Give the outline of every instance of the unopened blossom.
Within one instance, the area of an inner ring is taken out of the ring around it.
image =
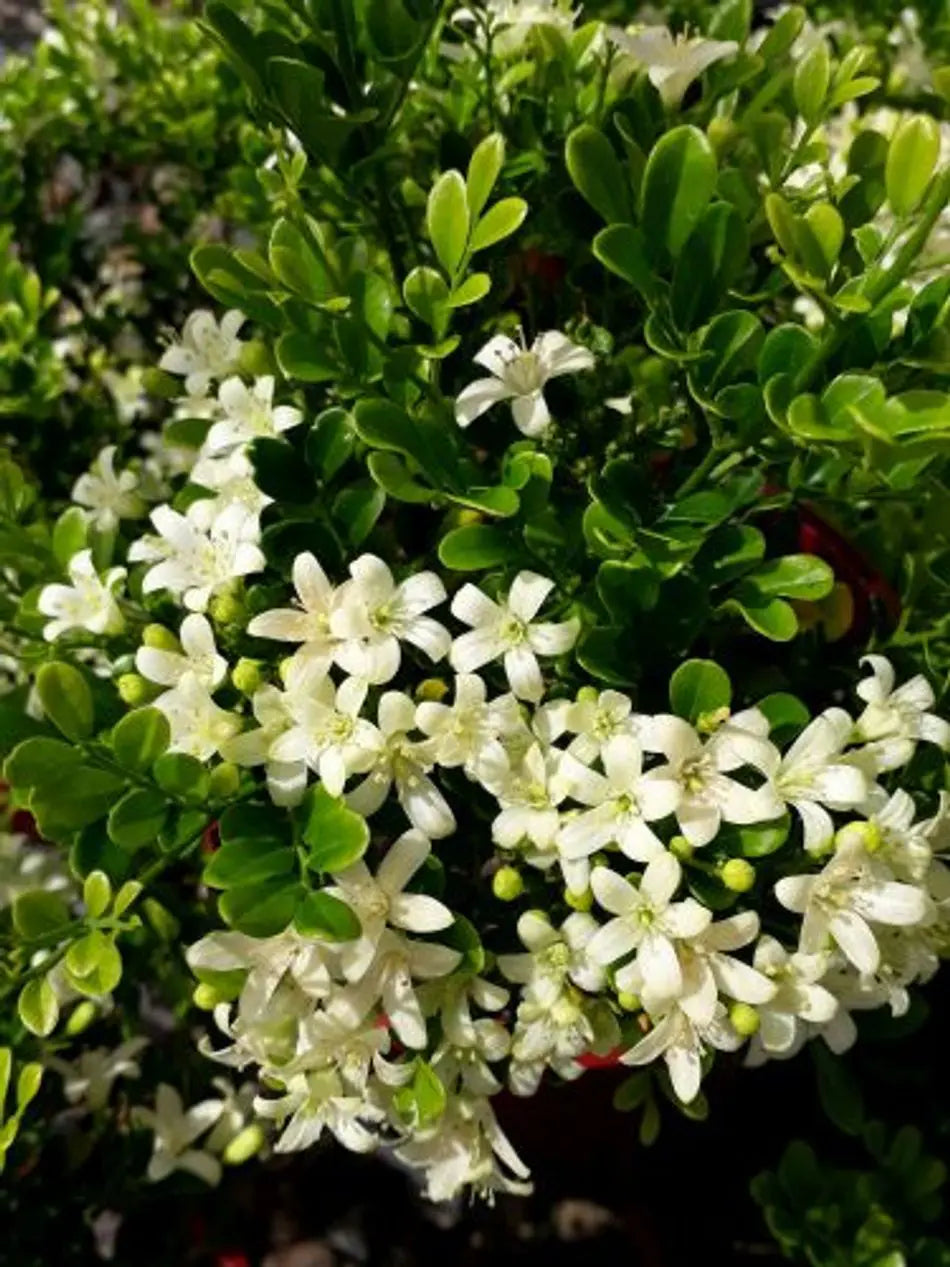
[[[193,1174],[213,1187],[221,1178],[221,1163],[208,1152],[194,1146],[199,1138],[213,1127],[221,1115],[223,1103],[216,1099],[204,1100],[185,1110],[179,1092],[163,1082],[157,1089],[154,1110],[139,1105],[132,1109],[133,1124],[154,1131],[153,1152],[146,1173],[150,1181],[157,1182],[180,1170]]]
[[[237,376],[226,379],[219,387],[218,400],[223,416],[213,423],[204,442],[204,453],[210,455],[224,453],[237,446],[246,444],[257,438],[277,438],[284,432],[297,426],[303,421],[303,411],[293,406],[273,404],[275,381],[274,376],[266,375],[256,379],[250,388]]]
[[[167,505],[157,507],[150,516],[159,537],[142,538],[132,544],[128,557],[131,562],[144,561],[152,564],[141,583],[145,594],[165,589],[180,599],[190,611],[204,612],[213,594],[237,578],[263,570],[266,560],[257,543],[258,525],[240,506],[232,505],[219,514],[210,500],[195,501],[183,515]]]
[[[185,377],[185,388],[190,395],[205,396],[212,380],[221,380],[236,369],[243,346],[237,335],[246,318],[237,310],[226,311],[219,324],[209,310],[200,309],[190,314],[183,327],[180,342],[173,343],[164,352],[159,363],[161,370]]]
[[[882,864],[875,862],[860,845],[850,843],[837,851],[819,874],[788,876],[776,882],[775,891],[779,901],[786,909],[803,916],[798,949],[807,954],[823,951],[833,942],[860,973],[874,974],[880,962],[880,951],[874,926],[912,926],[920,924],[928,917],[929,905],[926,892],[919,887],[893,880],[890,871]]]
[[[858,765],[843,759],[844,750],[853,732],[853,721],[843,709],[833,708],[825,711],[811,722],[782,756],[774,747],[766,758],[765,771],[777,796],[796,810],[802,822],[806,852],[816,853],[828,846],[834,833],[834,825],[829,810],[848,810],[861,806],[872,791],[867,779]]]
[[[699,1093],[702,1077],[702,1058],[707,1048],[735,1052],[742,1044],[742,1040],[730,1024],[724,1006],[719,1004],[712,1022],[704,1025],[695,1023],[681,1007],[674,1006],[658,1020],[649,1033],[620,1057],[622,1064],[640,1066],[649,1064],[662,1056],[666,1064],[673,1088],[678,1098],[685,1104],[691,1103]]]
[[[286,695],[272,684],[267,684],[255,692],[252,701],[252,709],[257,726],[236,735],[221,745],[220,753],[224,760],[243,766],[264,766],[268,790],[275,804],[289,806],[298,805],[305,792],[307,784],[307,766],[304,760],[282,761],[271,758],[271,751],[276,740],[296,723],[289,709]]]
[[[331,619],[336,603],[336,591],[313,554],[306,552],[297,555],[293,562],[292,576],[299,608],[282,608],[269,610],[254,617],[248,625],[248,633],[252,636],[300,644],[294,658],[315,671],[328,670],[340,641],[331,630]]]
[[[434,572],[419,572],[397,585],[388,566],[378,557],[366,554],[355,560],[349,567],[351,579],[341,587],[331,619],[332,631],[341,642],[336,654],[337,661],[345,671],[377,684],[390,681],[398,670],[401,658],[400,642],[405,641],[418,648],[433,662],[444,659],[451,645],[451,636],[444,626],[424,613],[444,602],[447,596],[443,583]]]
[[[141,1071],[136,1058],[149,1042],[144,1036],[127,1040],[113,1049],[100,1047],[83,1050],[73,1062],[54,1057],[47,1062],[63,1077],[63,1094],[70,1105],[82,1104],[89,1112],[98,1112],[107,1104],[115,1081],[120,1078],[139,1078]]]
[[[644,863],[664,852],[663,844],[648,824],[671,815],[680,803],[681,795],[680,785],[674,778],[643,771],[643,754],[639,742],[630,736],[619,735],[606,743],[602,751],[603,775],[583,767],[583,774],[571,780],[571,797],[590,807],[569,819],[560,831],[558,842],[560,849],[568,859],[587,857],[610,844],[616,844],[627,857]]]
[[[406,887],[431,854],[431,843],[420,831],[410,830],[393,843],[378,866],[375,878],[362,860],[334,874],[334,886],[326,891],[342,900],[353,910],[360,922],[361,930],[358,938],[342,945],[340,952],[343,973],[349,981],[360,980],[376,953],[381,938],[387,926],[408,932],[422,934],[444,930],[454,922],[453,912],[441,902],[429,895],[405,891]]]
[[[507,693],[488,701],[485,681],[476,674],[458,674],[454,680],[454,698],[452,704],[434,701],[422,701],[416,708],[416,726],[427,738],[425,742],[427,750],[436,763],[444,768],[464,767],[468,776],[475,779],[482,763],[489,759],[496,767],[505,762],[504,739],[525,729],[517,701],[513,695]]]
[[[366,818],[376,812],[384,804],[394,784],[399,803],[414,827],[431,839],[438,839],[452,834],[456,827],[455,817],[444,797],[429,776],[432,765],[426,746],[408,737],[415,727],[416,706],[409,696],[401,692],[387,691],[380,698],[378,708],[378,737],[372,765],[363,781],[347,794],[347,803]]]
[[[98,635],[117,634],[123,630],[125,623],[116,599],[116,593],[127,572],[124,567],[112,567],[101,580],[93,564],[91,549],[85,549],[73,555],[68,564],[67,569],[71,584],[54,583],[44,587],[37,602],[39,613],[50,618],[43,628],[43,639],[52,642],[66,632],[79,629]]]
[[[238,715],[217,705],[204,684],[192,673],[186,672],[173,689],[165,692],[154,701],[154,705],[164,714],[169,723],[171,736],[168,751],[185,753],[201,761],[209,761],[240,731],[241,722]]]
[[[773,982],[775,991],[771,999],[758,1006],[759,1026],[750,1048],[749,1063],[756,1064],[767,1056],[783,1056],[797,1049],[806,1036],[808,1024],[826,1025],[838,1010],[838,1000],[821,982],[828,969],[828,955],[824,953],[789,952],[772,936],[762,936],[756,946],[753,961],[754,968]]]
[[[115,471],[116,446],[112,445],[101,450],[88,472],[80,476],[73,486],[72,500],[85,509],[91,522],[106,533],[116,528],[120,520],[141,518],[146,512],[146,504],[138,492],[138,478],[132,470]]]
[[[670,853],[662,853],[648,862],[637,888],[608,867],[595,867],[591,874],[591,887],[598,904],[614,916],[591,939],[587,952],[595,962],[608,966],[636,951],[636,975],[642,987],[657,999],[674,1000],[683,990],[683,978],[675,944],[678,939],[689,939],[701,934],[711,922],[711,912],[692,898],[671,901],[681,881],[681,866]],[[620,990],[628,990],[633,977],[633,965],[629,964],[617,970],[615,979]]]
[[[704,742],[695,729],[683,719],[670,715],[659,715],[652,718],[644,730],[644,744],[649,750],[662,753],[668,763],[658,768],[656,776],[675,780],[681,793],[675,812],[682,833],[694,847],[706,846],[716,835],[722,822],[749,824],[781,816],[783,808],[768,785],[752,788],[730,776],[745,766],[763,775],[779,757],[765,736],[768,726],[766,719],[755,709],[733,716]]]
[[[929,682],[920,674],[896,688],[894,669],[886,657],[869,655],[862,658],[862,663],[871,667],[871,675],[860,682],[855,689],[866,706],[853,727],[856,737],[868,744],[879,771],[891,770],[910,761],[918,741],[932,742],[945,751],[950,749],[950,723],[934,714],[935,697]]]
[[[552,420],[542,392],[547,382],[556,377],[593,368],[596,359],[589,350],[574,343],[560,332],[550,331],[537,336],[530,349],[503,335],[494,336],[475,356],[476,363],[490,371],[491,376],[476,380],[463,389],[456,399],[455,416],[459,426],[466,427],[497,403],[510,400],[514,423],[523,434],[534,437],[544,434]]]
[[[288,676],[285,702],[293,723],[270,747],[269,758],[282,763],[304,762],[318,775],[331,796],[340,796],[349,775],[363,773],[371,768],[378,748],[378,731],[370,722],[360,717],[367,691],[366,682],[349,677],[338,688],[328,677],[308,666],[293,666]]]
[[[212,627],[204,616],[194,613],[184,617],[179,632],[180,652],[149,646],[141,646],[136,653],[136,668],[141,676],[154,683],[168,687],[175,687],[186,673],[192,674],[199,684],[211,692],[223,682],[228,670],[228,663],[217,651]]]
[[[502,658],[511,690],[519,698],[538,703],[543,694],[544,686],[537,655],[556,656],[566,653],[574,644],[580,631],[580,621],[576,618],[557,623],[535,623],[535,618],[554,587],[554,582],[531,571],[521,571],[515,578],[505,599],[495,603],[473,584],[464,585],[452,599],[451,614],[473,628],[455,639],[450,657],[453,668],[460,673],[471,673],[494,660]]]
[[[666,26],[638,27],[629,32],[610,25],[606,32],[608,40],[623,52],[633,57],[646,71],[649,79],[667,107],[677,107],[691,83],[714,63],[735,54],[740,46],[734,41],[722,41],[679,35],[675,37]]]

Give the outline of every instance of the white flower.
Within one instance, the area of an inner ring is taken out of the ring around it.
[[[370,1152],[377,1145],[377,1137],[371,1127],[384,1118],[383,1110],[361,1096],[348,1094],[338,1074],[330,1069],[294,1074],[288,1081],[286,1094],[275,1099],[258,1096],[253,1106],[260,1116],[286,1124],[275,1145],[275,1151],[281,1153],[305,1149],[316,1143],[326,1128],[345,1148],[358,1153]]]
[[[432,701],[422,701],[416,708],[416,725],[428,738],[424,746],[438,765],[447,768],[463,766],[470,778],[476,778],[479,767],[489,752],[495,764],[504,761],[504,751],[500,740],[525,729],[514,695],[506,694],[488,702],[485,682],[476,674],[459,674],[456,679],[453,705]]]
[[[631,699],[621,692],[609,689],[598,693],[588,686],[580,691],[576,700],[555,700],[544,704],[536,711],[533,724],[536,733],[545,743],[555,743],[565,732],[573,735],[566,751],[585,764],[591,764],[598,758],[608,742],[619,735],[638,739],[646,720],[634,713]]]
[[[775,889],[779,902],[787,909],[803,916],[799,949],[807,954],[826,950],[832,940],[860,973],[874,974],[880,962],[880,951],[873,925],[913,926],[922,923],[928,915],[929,905],[926,893],[920,888],[891,879],[889,870],[868,856],[860,845],[848,844],[839,849],[818,875],[787,876],[777,882]]]
[[[224,314],[219,325],[210,311],[197,310],[189,315],[182,330],[181,341],[168,347],[160,359],[159,367],[167,372],[185,377],[185,387],[189,395],[205,396],[212,379],[222,379],[236,368],[243,346],[237,335],[246,318],[238,310],[231,310]]]
[[[950,724],[932,713],[935,698],[931,686],[921,674],[895,689],[895,670],[885,656],[869,655],[862,658],[862,663],[870,666],[873,673],[858,684],[856,691],[866,706],[855,724],[855,735],[868,743],[880,772],[908,763],[918,740],[932,742],[944,750],[950,749]]]
[[[139,518],[145,514],[146,506],[141,496],[137,494],[138,479],[132,470],[125,470],[116,474],[114,467],[116,446],[108,446],[101,451],[88,472],[80,476],[72,490],[72,500],[87,509],[91,521],[104,532],[112,531],[121,519]]]
[[[100,580],[93,564],[91,549],[85,549],[77,553],[69,560],[68,569],[71,585],[56,583],[45,586],[41,592],[37,604],[40,613],[51,618],[44,627],[43,636],[48,641],[54,641],[65,632],[75,629],[82,629],[97,635],[107,635],[121,632],[125,623],[114,594],[127,573],[123,567],[114,567],[106,573],[104,580]]]
[[[274,500],[260,491],[255,482],[253,465],[245,452],[237,448],[222,456],[201,456],[191,470],[190,481],[217,494],[215,500],[219,513],[233,504],[240,506],[249,517],[259,518],[262,510]]]
[[[136,1037],[126,1041],[114,1049],[96,1048],[82,1051],[75,1061],[67,1061],[54,1057],[49,1060],[49,1065],[62,1075],[64,1096],[71,1105],[82,1103],[89,1112],[96,1112],[104,1108],[109,1099],[113,1084],[120,1077],[139,1078],[141,1070],[135,1058],[147,1045],[148,1041],[145,1037]]]
[[[427,1045],[427,1033],[423,1012],[413,984],[417,980],[430,980],[449,975],[463,958],[459,952],[437,943],[413,941],[387,929],[380,936],[375,955],[360,979],[335,994],[327,1008],[330,1014],[351,1025],[358,1026],[378,1001],[397,1038],[407,1047],[420,1050]]]
[[[804,847],[809,852],[818,852],[828,845],[835,830],[828,809],[845,810],[862,806],[870,792],[866,778],[858,766],[839,759],[853,732],[853,721],[843,709],[827,709],[809,724],[782,757],[773,748],[766,772],[778,797],[792,805],[801,818],[804,831]]]
[[[247,631],[251,636],[302,644],[294,658],[315,671],[326,671],[332,662],[339,640],[331,630],[331,620],[336,601],[336,592],[315,557],[310,552],[296,555],[291,572],[300,608],[281,608],[261,613],[250,621]]]
[[[919,884],[925,880],[933,858],[933,850],[929,838],[932,827],[932,820],[916,822],[916,806],[911,796],[899,787],[888,799],[882,789],[879,797],[875,797],[878,806],[865,822],[857,821],[845,825],[837,834],[836,841],[842,844],[853,838],[886,863],[895,874],[896,878]]]
[[[806,1023],[823,1025],[830,1021],[838,1009],[838,1002],[834,995],[820,983],[828,968],[828,955],[823,953],[788,952],[774,937],[762,936],[757,944],[753,961],[755,969],[770,979],[776,987],[773,997],[758,1008],[760,1025],[750,1049],[748,1063],[755,1064],[766,1056],[782,1056],[796,1049],[807,1034]]]
[[[589,350],[574,344],[564,335],[550,330],[536,338],[530,349],[503,335],[494,336],[475,356],[476,363],[489,370],[492,376],[476,380],[460,392],[455,404],[456,421],[462,427],[467,427],[497,402],[512,400],[512,414],[517,427],[527,436],[534,437],[543,434],[551,420],[543,394],[544,385],[554,377],[590,369],[595,365],[595,358]]]
[[[297,426],[303,421],[303,412],[294,406],[273,406],[275,382],[273,375],[257,377],[251,389],[247,387],[239,377],[230,377],[221,384],[218,393],[218,400],[224,416],[212,424],[204,443],[203,450],[206,455],[220,454],[260,437],[276,438],[285,431]]]
[[[603,965],[608,965],[636,951],[636,975],[641,987],[654,999],[675,1000],[683,990],[683,977],[675,945],[675,940],[692,938],[705,931],[711,920],[711,912],[690,897],[676,903],[671,900],[681,881],[681,866],[671,854],[663,853],[648,862],[638,888],[607,867],[595,867],[590,882],[597,903],[615,916],[594,935],[588,947],[590,958]],[[620,990],[629,991],[634,978],[633,965],[628,964],[616,971],[615,978]]]
[[[132,543],[128,560],[154,562],[143,579],[142,588],[146,594],[165,589],[182,600],[188,610],[203,612],[216,591],[242,576],[264,569],[266,561],[256,541],[258,531],[257,522],[238,505],[232,505],[218,515],[212,502],[201,500],[192,504],[184,516],[166,505],[157,507],[151,514],[151,520],[159,535],[158,539],[148,537]]]
[[[175,687],[186,673],[190,673],[202,687],[211,692],[224,681],[228,667],[227,661],[217,653],[212,627],[204,615],[190,614],[182,621],[179,636],[182,651],[178,652],[143,645],[137,650],[135,661],[137,670],[147,680],[168,687]]]
[[[444,1040],[435,1051],[432,1060],[433,1070],[452,1094],[459,1087],[469,1094],[480,1095],[494,1095],[502,1089],[502,1085],[490,1067],[491,1063],[504,1059],[510,1050],[511,1037],[501,1022],[488,1018],[480,1018],[472,1023],[471,1041],[461,1044]]]
[[[589,955],[589,945],[598,928],[597,923],[588,913],[572,912],[558,930],[542,912],[529,910],[519,918],[517,928],[519,937],[528,953],[503,954],[498,957],[499,969],[508,980],[523,985],[532,996],[550,1005],[561,993],[566,983],[570,982],[589,993],[595,994],[603,988],[605,981],[605,969]]]
[[[221,1166],[218,1160],[205,1151],[191,1146],[216,1123],[224,1107],[222,1101],[211,1099],[202,1101],[185,1111],[179,1093],[172,1087],[163,1083],[157,1089],[154,1110],[137,1105],[132,1112],[133,1124],[153,1130],[155,1136],[152,1156],[147,1171],[148,1180],[156,1182],[166,1178],[176,1170],[183,1170],[200,1178],[210,1185],[216,1185],[221,1178]]]
[[[734,41],[722,41],[674,36],[666,26],[641,27],[631,33],[610,25],[607,29],[607,38],[622,51],[634,57],[646,70],[650,81],[659,93],[665,105],[672,107],[678,106],[689,85],[711,65],[736,53],[740,46]]]
[[[492,52],[500,56],[507,56],[520,49],[534,29],[541,26],[552,27],[569,36],[580,11],[567,8],[562,0],[488,0],[482,9],[476,11],[464,6],[451,15],[451,22],[485,24],[493,34]],[[480,29],[475,37],[481,46],[485,40]]]
[[[712,1021],[705,1025],[696,1024],[681,1007],[674,1007],[658,1021],[652,1030],[620,1058],[622,1063],[628,1065],[645,1065],[662,1056],[666,1064],[674,1091],[680,1100],[687,1104],[693,1101],[699,1093],[702,1076],[702,1058],[707,1047],[733,1052],[741,1046],[742,1040],[729,1023],[725,1009],[720,1003]]]
[[[335,885],[326,891],[347,903],[356,914],[361,924],[360,937],[341,946],[341,963],[346,980],[353,981],[362,977],[376,953],[379,942],[387,926],[415,933],[430,933],[447,928],[455,921],[452,911],[441,902],[425,894],[405,892],[405,887],[431,854],[431,844],[418,830],[410,830],[403,834],[390,848],[382,860],[374,878],[364,862],[359,861],[334,875]]]
[[[735,716],[719,728],[704,744],[692,726],[683,719],[668,714],[653,717],[644,730],[644,746],[666,756],[668,764],[657,769],[657,776],[675,779],[681,789],[681,797],[675,811],[682,833],[694,847],[705,846],[716,836],[723,820],[731,823],[748,824],[779,817],[783,809],[768,786],[752,789],[728,775],[745,766],[764,773],[779,757],[766,737],[768,722],[756,709]]]
[[[204,684],[192,672],[186,672],[173,689],[165,692],[154,701],[154,706],[164,714],[169,723],[171,735],[168,751],[185,753],[203,761],[208,761],[222,749],[240,731],[241,721],[236,714],[220,707],[215,703]]]
[[[304,762],[318,775],[331,796],[339,796],[348,777],[355,773],[364,773],[372,766],[379,744],[377,728],[359,716],[367,693],[366,683],[357,678],[348,678],[338,687],[327,677],[307,666],[291,665],[285,694],[286,706],[294,724],[271,744],[269,759],[283,763]]]
[[[407,734],[415,727],[416,705],[402,692],[388,691],[381,696],[378,707],[378,743],[373,766],[365,779],[347,794],[348,805],[366,818],[382,807],[394,782],[399,802],[413,826],[433,840],[453,834],[456,827],[454,815],[441,793],[428,776],[432,764],[425,746],[409,739]]]
[[[643,756],[639,742],[626,735],[620,735],[606,742],[602,755],[604,775],[582,767],[583,775],[571,781],[571,797],[592,807],[571,818],[561,829],[558,841],[559,848],[569,860],[588,856],[614,842],[627,857],[644,863],[664,852],[663,844],[647,824],[672,814],[680,800],[680,785],[673,779],[642,770]]]
[[[294,725],[294,719],[288,708],[286,695],[273,685],[265,685],[255,692],[252,702],[252,709],[258,727],[236,735],[221,746],[220,752],[223,759],[242,766],[264,765],[269,794],[276,805],[290,806],[299,804],[305,792],[307,783],[307,766],[303,760],[284,762],[272,759],[270,753],[276,739]]]
[[[759,930],[759,917],[754,911],[745,911],[709,924],[702,932],[677,948],[684,980],[684,990],[678,1004],[695,1021],[703,1025],[713,1019],[720,992],[731,1000],[757,1006],[767,1003],[775,994],[776,988],[769,978],[731,953],[750,944],[757,937]],[[645,987],[640,996],[647,1010],[655,1009],[655,1004]]]
[[[247,976],[238,1001],[238,1009],[244,1019],[253,1022],[263,1015],[282,981],[289,980],[297,992],[312,1001],[327,998],[331,990],[330,960],[335,952],[314,938],[302,936],[290,928],[281,934],[268,938],[259,938],[229,930],[215,930],[187,949],[186,958],[190,967],[200,975],[203,970],[217,973],[246,972]]]
[[[536,655],[555,656],[565,653],[574,645],[580,629],[580,622],[576,617],[562,623],[532,623],[555,583],[530,571],[522,571],[515,577],[506,600],[496,603],[471,584],[464,585],[452,599],[451,612],[459,619],[473,628],[453,642],[450,658],[453,668],[460,673],[470,673],[498,658],[502,658],[510,687],[517,698],[539,702],[545,689]]]
[[[397,586],[387,565],[374,555],[363,555],[350,565],[351,580],[342,585],[331,619],[331,628],[341,643],[336,653],[337,661],[345,671],[377,684],[390,681],[400,665],[400,641],[406,641],[419,648],[434,662],[442,659],[449,651],[452,639],[445,627],[423,613],[445,601],[447,591],[434,572],[422,572],[408,578]]]

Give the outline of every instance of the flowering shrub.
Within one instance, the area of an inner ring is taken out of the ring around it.
[[[357,1152],[384,1146],[419,1173],[430,1197],[524,1190],[529,1177],[491,1104],[503,1087],[522,1096],[610,1061],[635,1068],[622,1096],[655,1134],[658,1093],[696,1116],[714,1055],[742,1051],[747,1064],[793,1055],[813,1039],[840,1053],[857,1038],[856,1014],[886,1005],[899,1016],[949,946],[944,757],[950,734],[926,675],[947,657],[946,370],[948,168],[941,163],[939,68],[894,80],[905,41],[865,46],[850,23],[819,30],[795,7],[753,31],[749,4],[716,5],[701,34],[613,23],[548,0],[492,0],[452,13],[430,0],[268,7],[257,23],[212,0],[204,21],[276,138],[271,195],[280,215],[250,246],[199,245],[192,266],[219,308],[192,311],[149,381],[169,404],[160,442],[88,453],[60,514],[11,461],[0,470],[5,561],[0,608],[10,688],[0,702],[10,822],[5,848],[3,973],[17,1060],[48,1051],[69,1100],[106,1112],[115,1082],[141,1073],[136,984],[147,981],[181,1022],[192,1004],[210,1015],[196,1048],[237,1078],[190,1105],[172,1067],[120,1124],[152,1132],[151,1180],[180,1169],[213,1183],[224,1161],[305,1148],[327,1133]],[[875,108],[894,81],[913,96],[917,112]],[[11,1144],[40,1068],[32,1062],[4,1140]],[[81,1036],[122,1031],[117,1052]]]

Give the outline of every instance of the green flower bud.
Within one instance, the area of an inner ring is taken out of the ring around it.
[[[696,722],[696,730],[702,734],[712,734],[730,717],[730,710],[728,706],[723,706],[717,709],[700,714]]]
[[[231,672],[232,681],[237,690],[250,697],[262,684],[260,661],[248,658],[242,657],[233,668]]]
[[[212,799],[225,800],[236,794],[240,784],[240,771],[234,763],[225,761],[218,765],[211,771],[209,787]]]
[[[259,376],[274,373],[274,365],[267,346],[262,340],[250,340],[243,344],[239,359],[239,369],[249,376]]]
[[[145,647],[173,652],[179,652],[181,648],[178,638],[169,630],[159,623],[152,623],[145,627],[142,636],[142,642]]]
[[[622,1009],[628,1012],[636,1012],[640,1010],[642,1005],[639,997],[634,994],[624,991],[620,991],[617,996],[617,1002]]]
[[[587,685],[580,688],[577,693],[577,697],[578,702],[587,703],[596,703],[600,694],[594,686]]]
[[[144,678],[135,673],[127,673],[119,677],[116,684],[119,695],[123,702],[132,707],[136,707],[145,704],[152,695],[152,687]]]
[[[669,851],[680,861],[686,861],[692,858],[694,852],[693,847],[686,837],[679,835],[674,835],[669,842]]]
[[[747,1003],[735,1003],[730,1009],[729,1016],[733,1027],[740,1036],[747,1038],[755,1034],[759,1028],[760,1018],[756,1009]]]
[[[517,899],[524,891],[524,883],[521,875],[517,869],[511,866],[502,866],[494,874],[492,878],[492,889],[495,897],[502,901],[508,902]]]
[[[585,913],[591,910],[593,902],[593,895],[589,888],[582,892],[578,893],[569,890],[565,890],[564,897],[566,904],[574,910]]]
[[[260,1151],[265,1142],[265,1134],[258,1124],[251,1124],[243,1129],[231,1140],[222,1153],[222,1160],[229,1165],[238,1165],[248,1161]]]
[[[445,698],[449,691],[448,685],[442,679],[434,678],[428,678],[419,683],[415,691],[415,697],[418,701],[439,702]]]
[[[97,1016],[97,1010],[95,1004],[89,1000],[84,1000],[72,1011],[64,1027],[67,1035],[73,1037],[80,1035],[94,1022]]]
[[[221,1001],[213,986],[205,983],[199,983],[195,988],[192,995],[192,1000],[196,1007],[205,1011],[212,1011],[217,1004]]]
[[[834,837],[834,844],[836,848],[861,846],[867,853],[874,853],[879,849],[882,843],[882,837],[880,829],[876,823],[869,821],[852,821],[840,829]]]
[[[245,615],[244,604],[240,597],[231,592],[226,591],[212,597],[209,604],[209,613],[214,623],[219,626],[224,626],[242,623]]]
[[[754,867],[746,860],[742,858],[731,858],[723,864],[720,870],[720,877],[726,888],[736,893],[746,893],[754,886],[756,879],[756,872]]]

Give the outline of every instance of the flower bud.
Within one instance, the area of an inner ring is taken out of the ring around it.
[[[208,611],[214,623],[219,626],[223,626],[237,624],[242,622],[245,614],[244,605],[241,599],[233,593],[225,591],[212,597],[209,604]]]
[[[736,893],[746,893],[754,886],[756,879],[756,869],[744,858],[731,858],[723,864],[720,870],[720,878],[727,889]]]
[[[229,1165],[239,1165],[249,1160],[259,1152],[265,1143],[265,1136],[261,1127],[255,1123],[244,1128],[231,1140],[222,1153],[222,1160]]]
[[[480,512],[470,508],[459,510],[456,517],[459,526],[467,526],[479,524],[483,521],[484,515]]]
[[[416,701],[439,702],[446,697],[449,691],[448,685],[442,679],[434,678],[428,678],[419,683],[415,691]]]
[[[206,983],[199,983],[195,988],[192,994],[192,1000],[195,1006],[200,1009],[206,1011],[212,1011],[215,1007],[221,1001],[214,987]]]
[[[680,861],[685,861],[691,859],[694,851],[693,847],[686,837],[681,835],[674,835],[669,842],[669,851]]]
[[[838,831],[833,839],[836,849],[859,846],[869,853],[874,853],[879,849],[882,843],[882,838],[880,830],[877,824],[871,821],[855,821],[847,824]]]
[[[723,706],[717,709],[700,714],[696,722],[696,729],[701,734],[712,734],[730,717],[730,710],[728,706]]]
[[[145,627],[142,636],[142,642],[145,647],[173,652],[177,652],[181,650],[178,638],[169,630],[159,623],[152,623]]]
[[[748,1038],[755,1034],[759,1028],[760,1020],[757,1010],[749,1004],[743,1003],[736,1003],[730,1008],[729,1017],[734,1029],[741,1037]]]
[[[250,696],[262,685],[262,678],[260,662],[243,656],[231,671],[232,682],[238,691],[245,695]]]
[[[239,368],[241,372],[250,376],[258,376],[274,373],[274,365],[267,346],[262,340],[250,340],[242,344],[239,360]]]
[[[642,1005],[638,996],[629,992],[622,991],[617,994],[617,1002],[622,1009],[628,1012],[636,1012],[640,1010]]]
[[[593,902],[593,895],[589,888],[581,892],[573,892],[570,890],[565,890],[564,899],[568,906],[577,911],[585,913],[591,910]]]
[[[511,866],[502,866],[494,874],[492,878],[492,889],[495,897],[502,901],[512,901],[518,898],[524,891],[524,882],[518,870]]]
[[[596,687],[585,685],[578,690],[576,698],[579,703],[596,703],[599,697],[599,693]]]
[[[137,673],[127,673],[119,677],[116,684],[119,695],[123,702],[132,707],[136,707],[145,704],[152,695],[152,685]]]
[[[224,761],[211,771],[209,785],[210,793],[213,799],[225,800],[236,794],[240,783],[240,772],[237,766],[232,762]]]
[[[67,1035],[73,1037],[80,1035],[96,1020],[97,1010],[95,1004],[89,1000],[84,1000],[72,1011],[64,1027]]]

